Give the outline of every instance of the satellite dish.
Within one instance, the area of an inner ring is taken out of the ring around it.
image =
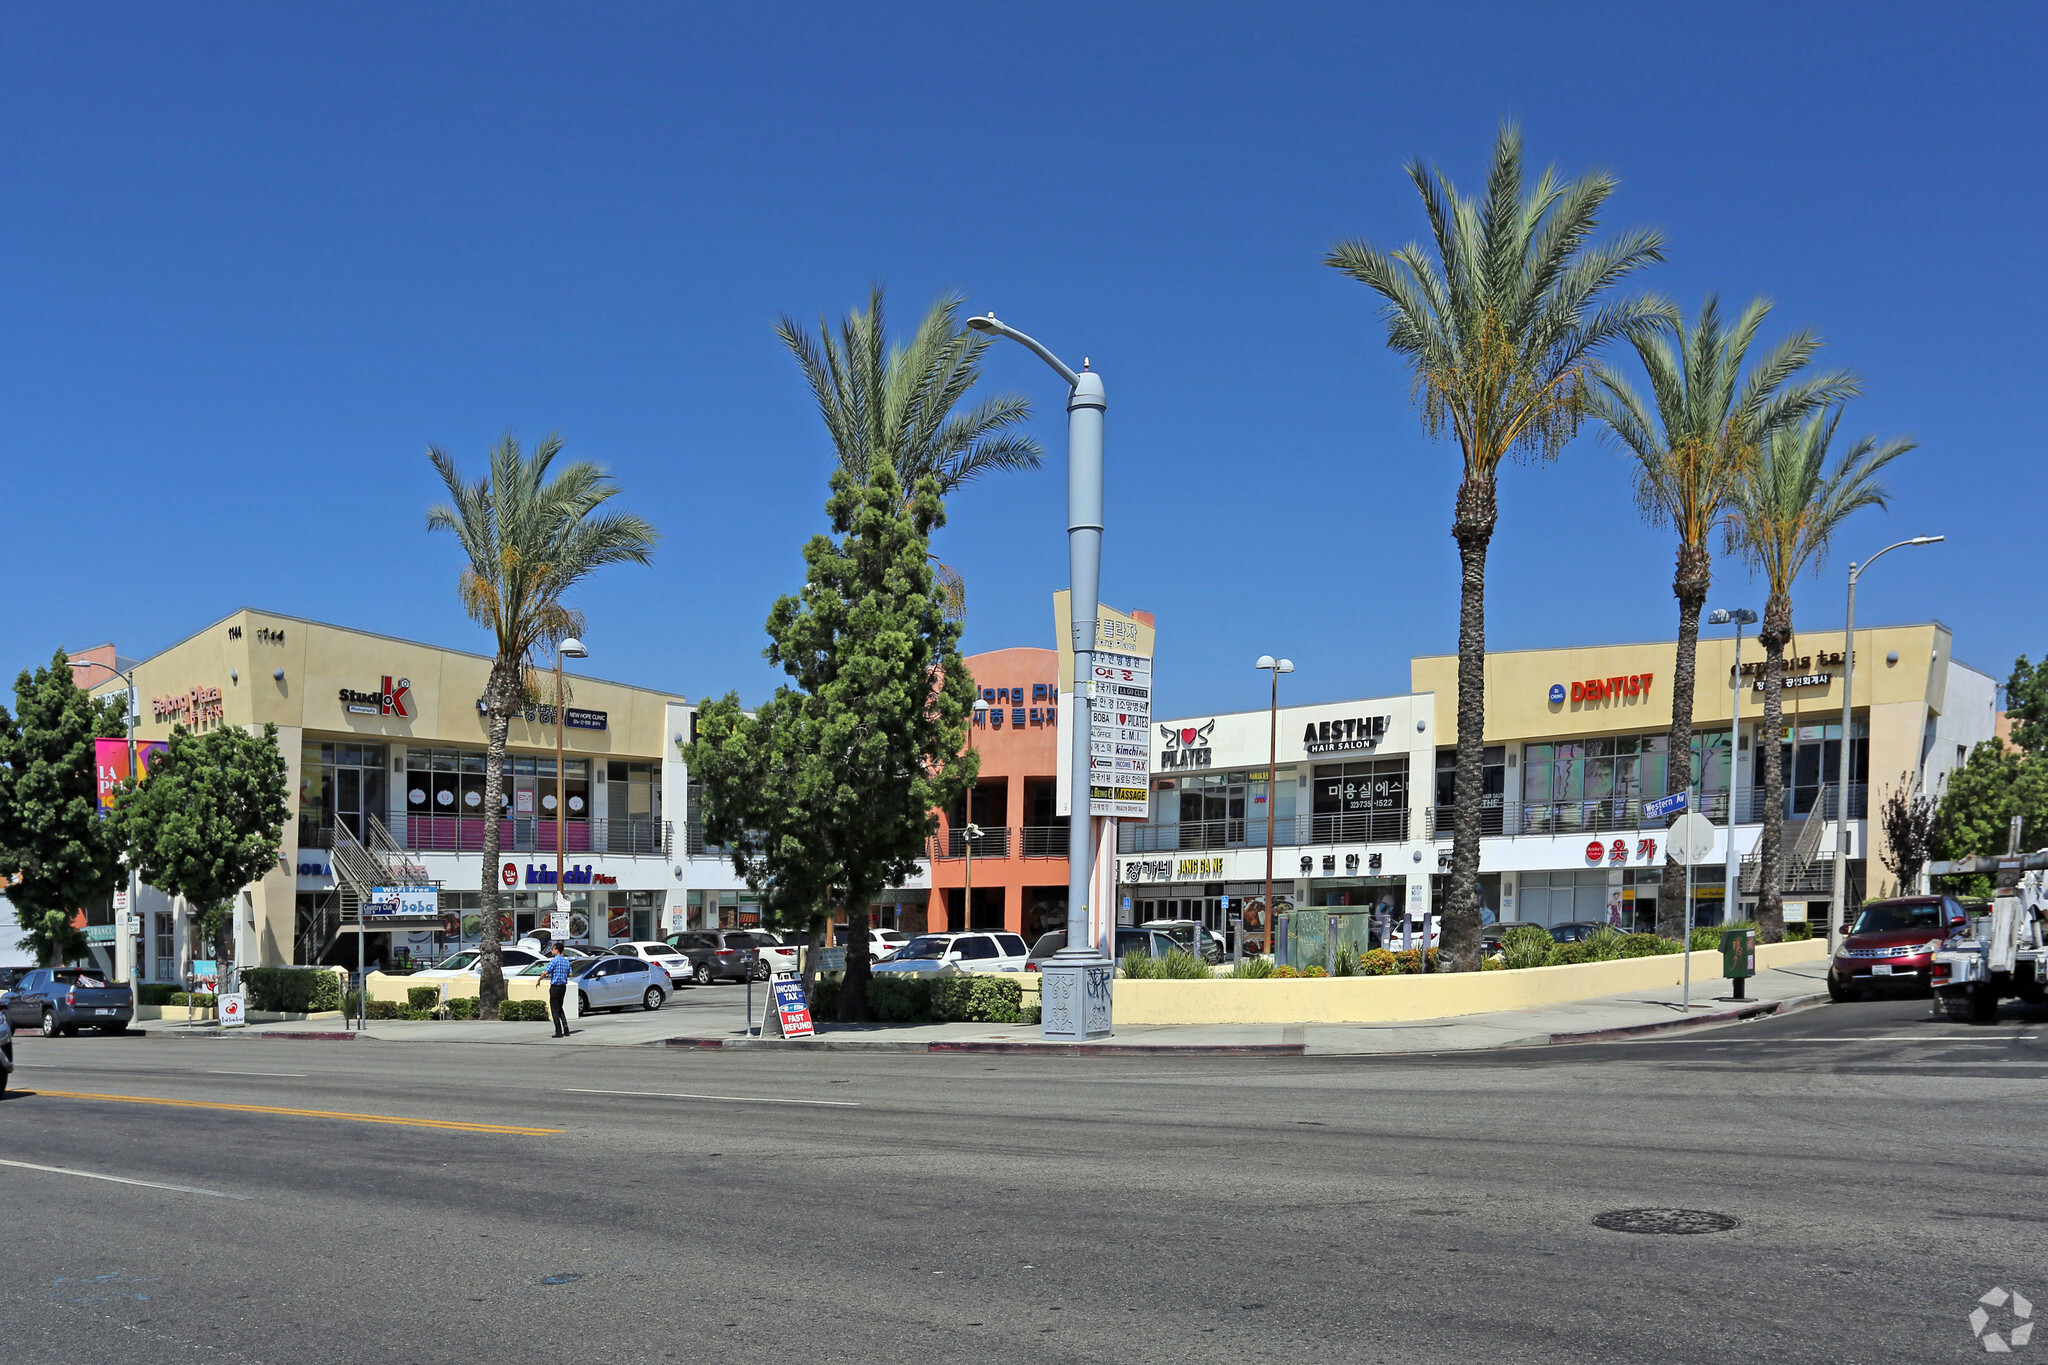
[[[1681,816],[1669,827],[1667,847],[1670,854],[1683,864],[1695,864],[1704,860],[1711,854],[1715,840],[1715,827],[1709,819],[1695,812],[1690,812]]]

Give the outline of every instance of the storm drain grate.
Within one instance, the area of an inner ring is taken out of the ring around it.
[[[1592,1219],[1593,1225],[1612,1231],[1642,1234],[1689,1235],[1728,1231],[1740,1225],[1737,1219],[1722,1213],[1701,1210],[1672,1208],[1641,1208],[1603,1212]]]

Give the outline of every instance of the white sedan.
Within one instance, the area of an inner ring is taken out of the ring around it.
[[[411,974],[413,979],[424,983],[466,976],[473,977],[480,975],[478,964],[480,954],[475,950],[466,950],[454,954],[431,967]],[[525,949],[507,946],[501,948],[501,966],[504,976],[516,975],[525,968],[542,960],[540,955]]]
[[[966,972],[1022,972],[1029,952],[1020,936],[1009,932],[984,932],[926,934],[914,938],[885,961],[876,963],[872,970],[878,974],[936,974],[948,968]]]
[[[674,946],[662,941],[632,941],[610,944],[609,953],[640,958],[657,964],[666,972],[672,984],[690,980],[694,967],[687,955]]]

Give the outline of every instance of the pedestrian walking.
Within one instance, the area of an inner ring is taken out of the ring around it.
[[[550,1014],[556,1038],[570,1035],[563,1004],[571,977],[572,962],[565,953],[561,943],[552,943],[547,972]]]

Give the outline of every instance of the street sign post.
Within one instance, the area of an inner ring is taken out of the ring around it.
[[[1711,853],[1715,836],[1715,828],[1707,818],[1697,813],[1688,813],[1679,817],[1669,828],[1667,848],[1686,868],[1685,905],[1683,935],[1684,970],[1682,998],[1682,1010],[1689,1012],[1691,942],[1694,916],[1693,866]]]

